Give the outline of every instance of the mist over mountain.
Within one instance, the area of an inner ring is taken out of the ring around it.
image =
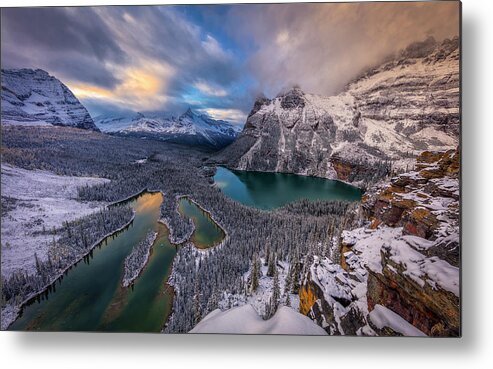
[[[354,182],[375,170],[378,163],[391,162],[394,167],[404,169],[412,164],[415,157],[423,150],[443,150],[455,148],[458,143],[460,113],[459,108],[459,39],[446,40],[440,43],[429,37],[423,42],[411,44],[400,53],[378,66],[370,69],[348,84],[345,91],[335,96],[323,96],[305,93],[299,86],[283,91],[272,100],[260,95],[250,113],[242,133],[236,141],[215,157],[216,161],[238,169],[283,172],[311,175]]]

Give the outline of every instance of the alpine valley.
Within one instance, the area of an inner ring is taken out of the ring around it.
[[[320,96],[294,85],[269,98],[262,95],[256,99],[243,126],[208,116],[193,104],[182,114],[147,111],[91,116],[89,106],[56,77],[41,69],[2,69],[1,162],[1,226],[2,330],[83,331],[398,336],[460,336],[460,129],[460,38],[437,41],[432,37],[413,44],[361,73],[334,96]],[[231,60],[206,36],[201,42],[213,56]],[[225,92],[199,83],[198,87],[215,97],[225,97]]]

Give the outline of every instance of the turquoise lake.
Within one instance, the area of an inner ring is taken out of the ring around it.
[[[266,210],[274,209],[300,199],[321,200],[360,201],[363,192],[358,188],[339,181],[313,177],[282,173],[261,172],[230,170],[223,167],[218,167],[214,176],[215,183],[225,195],[245,205]]]

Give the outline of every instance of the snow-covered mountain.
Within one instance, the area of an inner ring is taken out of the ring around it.
[[[444,150],[457,147],[458,141],[460,113],[459,108],[459,38],[438,43],[431,38],[423,42],[412,44],[397,56],[369,71],[349,84],[345,91],[336,96],[328,97],[304,93],[299,87],[283,92],[271,100],[263,96],[257,99],[239,138],[215,157],[215,161],[237,169],[285,172],[295,173],[356,182],[355,172],[372,171],[376,164],[391,160],[394,166],[404,168],[423,150]]]
[[[87,110],[66,86],[56,78],[50,75],[46,71],[39,69],[11,69],[7,70],[1,69],[1,100],[2,106],[1,123],[7,125],[50,125],[71,126],[84,129],[98,130]]]
[[[221,148],[229,144],[234,141],[240,132],[241,128],[222,120],[215,120],[204,114],[197,114],[189,108],[185,113],[178,117],[175,117],[164,114],[146,114],[138,113],[132,116],[112,117],[108,117],[104,116],[96,118],[96,122],[100,129],[105,132],[123,135],[127,135],[156,138],[172,142],[216,148]]]

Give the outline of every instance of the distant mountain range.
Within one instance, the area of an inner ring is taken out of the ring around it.
[[[391,161],[393,166],[403,168],[413,164],[415,157],[424,150],[445,150],[458,147],[460,115],[459,108],[459,39],[445,40],[441,44],[430,38],[422,42],[414,43],[397,55],[375,68],[369,70],[349,84],[345,90],[336,96],[327,97],[305,93],[298,87],[282,92],[274,100],[262,96],[257,99],[248,117],[243,131],[236,141],[215,156],[213,161],[236,169],[295,173],[356,182],[363,172],[371,173],[379,163]]]
[[[169,114],[134,113],[121,116],[113,115],[99,116],[93,120],[87,110],[63,83],[43,70],[39,69],[2,69],[1,75],[2,83],[1,99],[2,105],[2,112],[1,119],[2,125],[49,125],[68,126],[120,135],[157,139],[177,143],[200,146],[212,149],[220,149],[234,141],[241,131],[241,127],[234,125],[222,120],[215,120],[204,114],[198,114],[190,109],[178,117],[174,117]]]
[[[215,149],[221,148],[233,142],[240,133],[241,128],[223,120],[215,120],[204,114],[198,114],[190,108],[187,111],[178,117],[174,117],[168,114],[155,114],[137,113],[133,115],[123,116],[99,116],[95,118],[97,126],[104,132],[120,135],[133,136],[159,139],[171,142],[207,147]]]
[[[69,126],[97,131],[98,129],[87,110],[64,84],[54,77],[49,75],[46,71],[39,69],[13,69],[7,70],[1,69],[1,103],[2,107],[1,120],[2,125],[52,125]]]
[[[282,92],[272,100],[262,96],[256,100],[243,129],[230,123],[188,110],[177,118],[167,114],[134,113],[121,116],[100,116],[93,120],[85,108],[64,84],[44,71],[26,69],[2,70],[2,124],[38,125],[42,124],[61,125],[106,132],[112,134],[156,139],[223,150],[212,158],[212,162],[226,165],[235,169],[294,173],[357,182],[362,173],[371,173],[380,162],[392,162],[393,167],[404,168],[413,163],[416,156],[424,150],[445,150],[457,147],[459,140],[460,121],[459,100],[459,39],[446,40],[440,43],[430,38],[424,41],[412,44],[400,53],[375,68],[370,69],[350,83],[342,93],[328,97],[305,93],[298,87]]]

